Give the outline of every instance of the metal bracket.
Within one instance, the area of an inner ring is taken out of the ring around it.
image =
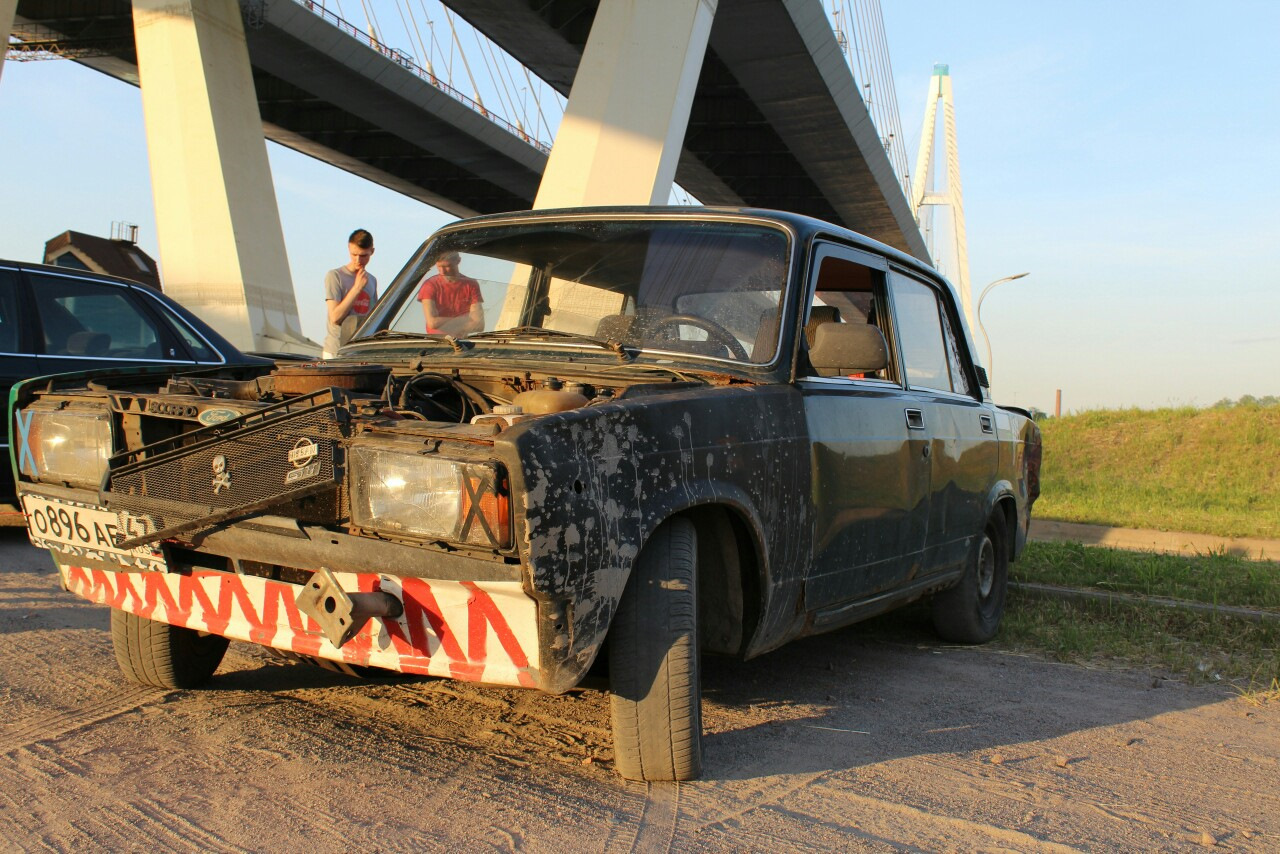
[[[340,648],[357,634],[372,617],[397,618],[403,614],[403,602],[387,592],[351,593],[344,591],[331,571],[325,567],[319,567],[295,599],[300,611],[314,619],[334,646]]]

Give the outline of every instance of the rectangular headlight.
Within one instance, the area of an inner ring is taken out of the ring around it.
[[[510,546],[510,507],[504,480],[497,465],[457,461],[366,445],[357,445],[351,449],[349,472],[352,523],[357,526],[394,534],[398,533],[452,542],[497,548]]]
[[[15,418],[17,451],[21,472],[36,481],[47,483],[65,483],[79,487],[99,489],[112,450],[111,414],[105,409],[92,410],[78,409],[54,410],[28,409],[18,412]]]

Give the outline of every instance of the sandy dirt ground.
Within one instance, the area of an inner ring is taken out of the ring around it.
[[[250,646],[234,644],[209,689],[162,692],[127,684],[117,672],[107,629],[108,612],[61,591],[48,554],[28,546],[21,530],[0,530],[0,842],[5,850],[279,851],[283,852],[416,851],[945,851],[1280,850],[1280,703],[1252,705],[1220,687],[1189,687],[1144,673],[1089,670],[996,651],[937,644],[916,611],[804,641],[752,662],[708,661],[705,673],[706,777],[689,785],[624,783],[612,773],[607,695],[593,690],[557,697],[435,680],[361,681],[310,666],[279,661]]]

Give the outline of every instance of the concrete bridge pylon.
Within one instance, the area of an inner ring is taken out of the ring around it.
[[[203,318],[243,350],[288,350],[313,356],[320,347],[302,335],[246,44],[240,4],[235,0],[133,0],[133,22],[165,290]]]
[[[9,41],[9,37],[12,32],[13,25],[16,12],[17,0],[0,0],[0,26],[5,34],[4,43],[7,45]],[[0,72],[3,71],[4,62],[0,59]]]
[[[539,209],[585,205],[634,204],[666,204],[669,197],[718,0],[670,0],[661,4],[631,0],[602,0],[596,13],[568,101],[533,207]]]

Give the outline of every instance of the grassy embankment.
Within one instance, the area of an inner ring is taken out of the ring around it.
[[[1042,422],[1045,441],[1043,496],[1035,507],[1035,517],[1100,524],[1188,531],[1221,535],[1280,538],[1280,406],[1241,405],[1204,410],[1112,411],[1093,412]],[[1037,650],[1071,662],[1138,664],[1194,681],[1228,681],[1247,688],[1276,688],[1280,679],[1280,620],[1257,620],[1125,602],[1077,602],[1031,596],[1014,590],[999,642],[1008,646]],[[1249,561],[1224,555],[1185,557],[1137,553],[1064,544],[1033,543],[1012,571],[1013,580],[1262,609],[1280,614],[1280,563]]]
[[[1235,405],[1207,409],[1115,410],[1089,412],[1040,422],[1044,437],[1043,494],[1034,510],[1038,518],[1107,525],[1203,533],[1234,537],[1280,538],[1280,406]]]

